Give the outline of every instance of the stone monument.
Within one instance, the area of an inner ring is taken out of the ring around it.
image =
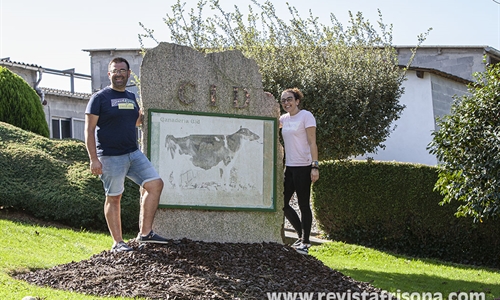
[[[142,148],[158,170],[165,184],[155,220],[154,228],[160,235],[174,239],[186,238],[198,241],[251,243],[258,242],[284,242],[283,222],[283,151],[278,139],[279,104],[272,95],[263,91],[261,74],[255,61],[244,57],[239,50],[205,54],[188,47],[169,43],[161,43],[156,47],[146,52],[141,67],[140,96],[145,117],[142,132]]]

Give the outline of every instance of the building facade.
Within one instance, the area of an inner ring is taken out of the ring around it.
[[[435,165],[439,162],[436,157],[430,154],[427,148],[432,139],[432,132],[438,129],[435,119],[450,113],[454,97],[460,97],[468,92],[468,84],[474,81],[473,73],[485,71],[486,64],[497,64],[500,60],[500,51],[487,46],[425,46],[418,49],[406,73],[406,80],[403,84],[404,92],[400,99],[401,104],[406,106],[400,117],[393,125],[393,131],[388,139],[384,143],[386,149],[377,149],[375,153],[368,153],[355,159],[365,159],[369,158],[382,161],[392,161]],[[399,63],[402,68],[406,67],[412,56],[412,47],[396,47]]]
[[[91,94],[73,92],[74,82],[75,77],[90,81],[91,76],[82,74],[74,73],[74,70],[61,71],[50,69],[46,69],[37,65],[12,61],[8,58],[0,59],[0,65],[7,68],[24,79],[37,93],[43,106],[46,120],[49,126],[50,134],[50,138],[71,138],[84,140],[84,113],[87,103],[90,98]],[[68,90],[61,90],[42,87],[43,77],[45,73],[69,77]]]

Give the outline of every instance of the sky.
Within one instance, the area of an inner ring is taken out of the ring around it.
[[[114,48],[121,49],[140,48],[138,34],[145,33],[139,23],[154,31],[155,38],[161,41],[171,42],[169,31],[163,20],[166,15],[172,15],[172,5],[176,4],[178,0],[91,0],[79,1],[57,0],[0,0],[0,58],[9,58],[13,61],[59,70],[75,69],[75,72],[90,75],[90,55],[84,50]],[[301,17],[308,18],[310,10],[321,24],[329,25],[331,13],[343,24],[348,26],[349,12],[355,13],[360,12],[375,26],[379,20],[378,9],[381,12],[384,24],[393,24],[393,45],[414,45],[418,43],[417,36],[432,28],[423,45],[460,46],[489,46],[500,50],[500,0],[306,0],[270,0],[280,18],[287,21],[291,18],[286,5],[287,2],[298,10]],[[47,75],[42,78],[41,86],[69,90],[69,78],[61,76]],[[219,2],[225,11],[234,11],[235,4],[244,14],[250,4],[258,12],[251,0],[220,0]],[[76,80],[75,85],[76,91],[90,93],[90,80]],[[198,0],[181,0],[185,5],[186,12],[196,7]],[[144,46],[153,48],[156,44],[149,39]],[[210,12],[208,3],[204,10]],[[259,4],[265,0],[258,0]]]

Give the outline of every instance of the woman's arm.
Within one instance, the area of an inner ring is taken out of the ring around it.
[[[309,145],[312,159],[314,161],[318,161],[318,150],[316,142],[316,127],[309,127],[307,128],[306,129],[307,137],[307,141]],[[314,168],[312,169],[311,170],[311,179],[313,183],[319,179],[319,170],[318,168]]]

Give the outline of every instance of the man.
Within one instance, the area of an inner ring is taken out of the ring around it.
[[[133,251],[123,240],[120,210],[120,202],[124,188],[125,177],[129,178],[142,187],[142,191],[137,242],[167,243],[166,239],[153,232],[152,227],[154,217],[163,187],[163,182],[151,163],[138,147],[136,128],[142,121],[142,114],[134,94],[126,90],[126,85],[131,74],[129,62],[120,56],[111,60],[108,66],[108,74],[111,84],[93,95],[89,101],[85,113],[85,141],[90,160],[90,167],[92,174],[98,175],[103,183],[106,198],[104,206],[104,212],[108,227],[113,240],[112,252]]]

